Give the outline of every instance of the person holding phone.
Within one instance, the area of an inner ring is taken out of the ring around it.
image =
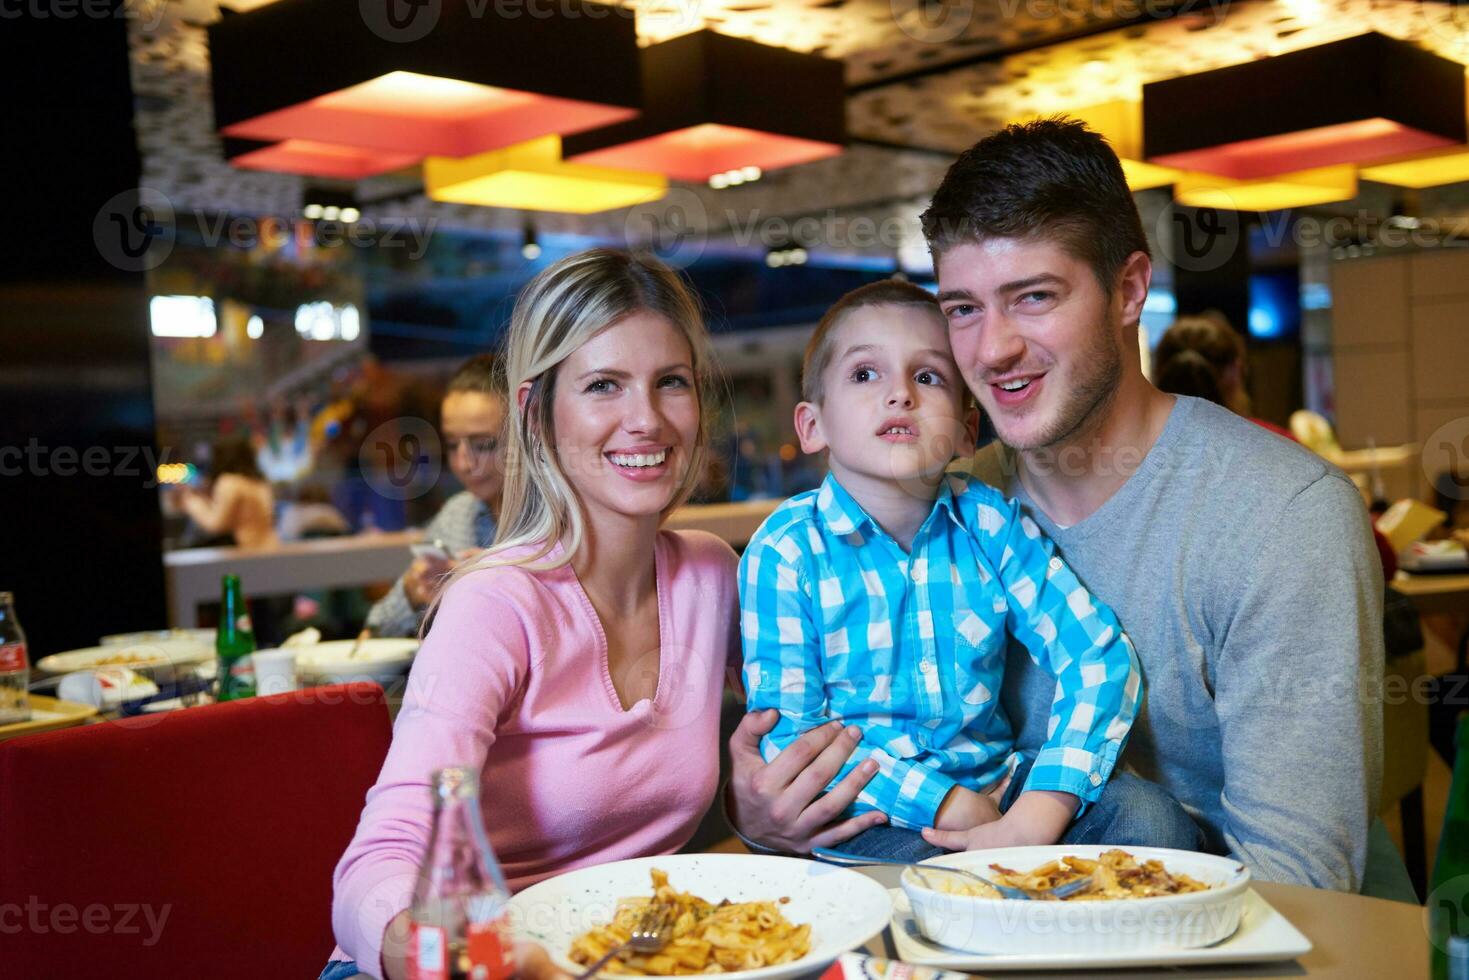
[[[495,386],[492,357],[486,353],[467,360],[450,379],[441,407],[441,438],[450,469],[465,489],[447,500],[427,526],[424,542],[413,547],[414,561],[385,596],[373,606],[365,623],[375,636],[418,636],[423,616],[441,582],[458,560],[493,543],[504,477],[503,459],[500,449],[501,431],[506,415],[505,398]]]

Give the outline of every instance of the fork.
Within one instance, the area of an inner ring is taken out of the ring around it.
[[[943,871],[974,880],[999,892],[1004,898],[1019,900],[1060,900],[1089,889],[1094,885],[1090,876],[1062,884],[1051,889],[1031,891],[996,882],[967,869],[944,865],[910,862],[897,859],[881,858],[850,854],[829,848],[816,847],[811,850],[813,855],[831,863],[845,865],[872,864],[891,865],[912,868],[926,887],[934,888],[923,872],[931,870]]]
[[[629,940],[611,949],[583,972],[575,980],[589,980],[614,957],[629,952],[644,954],[657,953],[668,943],[673,925],[669,907],[665,905],[649,905],[633,928]]]

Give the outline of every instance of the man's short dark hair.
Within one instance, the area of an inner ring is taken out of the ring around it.
[[[803,401],[821,405],[825,392],[824,376],[835,352],[835,331],[841,320],[849,313],[859,308],[882,305],[907,306],[930,311],[940,324],[945,324],[942,311],[935,297],[923,288],[906,280],[884,279],[858,287],[839,298],[825,313],[815,328],[804,353],[801,376],[801,393]]]
[[[1090,266],[1103,289],[1110,294],[1128,257],[1135,252],[1150,253],[1141,220],[1117,156],[1101,135],[1075,120],[1055,117],[1011,125],[985,138],[960,155],[951,166],[920,221],[936,263],[950,247],[996,238],[1051,239]]]

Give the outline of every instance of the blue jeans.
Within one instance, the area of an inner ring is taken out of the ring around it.
[[[333,961],[328,963],[317,980],[344,980],[351,977],[356,977],[361,975],[355,962],[351,960]]]
[[[1114,771],[1099,799],[1071,824],[1059,843],[1160,847],[1194,851],[1205,850],[1204,832],[1175,799],[1157,785],[1129,772]],[[855,855],[913,861],[944,854],[944,850],[928,843],[915,831],[884,825],[869,829],[836,846],[837,850]],[[1002,813],[1008,811],[1021,792],[1034,760],[1028,757],[1018,765],[998,807]]]

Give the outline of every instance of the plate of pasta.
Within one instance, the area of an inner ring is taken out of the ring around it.
[[[1036,893],[1084,878],[1090,887],[1062,901],[1009,899],[970,879],[936,870],[919,875],[910,867],[899,880],[917,927],[928,940],[950,949],[992,954],[1073,953],[1110,955],[1157,948],[1188,949],[1207,947],[1231,936],[1239,927],[1251,873],[1236,860],[1214,855],[1158,848],[1065,844],[994,849],[948,855],[920,863],[967,869],[999,883]]]
[[[519,937],[541,943],[560,967],[577,976],[604,953],[626,940],[632,927],[651,904],[659,906],[672,924],[665,946],[656,953],[617,956],[598,972],[603,977],[715,974],[740,980],[779,980],[820,971],[842,953],[862,946],[884,929],[892,916],[891,897],[879,883],[857,872],[800,859],[744,854],[687,854],[635,859],[580,869],[541,882],[517,894],[510,902],[511,923]]]

